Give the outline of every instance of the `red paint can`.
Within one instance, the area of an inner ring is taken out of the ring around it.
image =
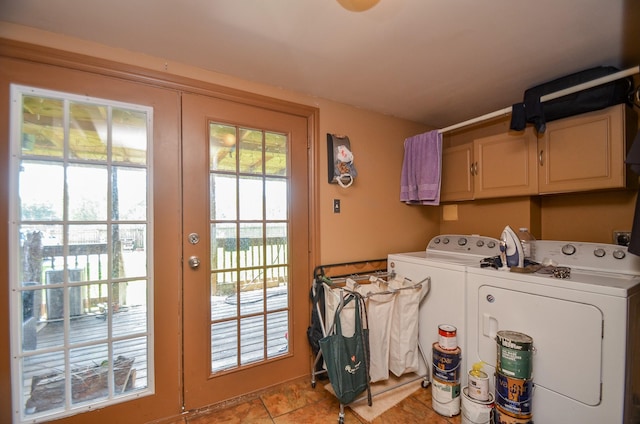
[[[455,326],[447,324],[442,324],[438,326],[438,333],[439,337],[438,339],[438,343],[442,349],[449,350],[454,350],[458,347],[457,344],[457,330]]]

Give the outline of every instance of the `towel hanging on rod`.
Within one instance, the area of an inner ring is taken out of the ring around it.
[[[555,99],[600,85],[640,73],[640,66],[636,66],[631,68],[599,78],[561,90],[542,96],[539,101],[543,102]],[[437,130],[441,134],[465,127],[474,124],[510,114],[512,110],[512,105],[499,110],[474,118]]]
[[[401,177],[400,201],[412,205],[432,205],[436,206],[440,204],[442,153],[442,135],[436,131],[430,131],[404,139],[404,154]]]

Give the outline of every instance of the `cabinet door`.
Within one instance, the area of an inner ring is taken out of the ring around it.
[[[441,201],[471,200],[473,197],[473,180],[472,176],[473,150],[473,143],[467,143],[467,144],[443,149],[442,160],[441,193]]]
[[[539,177],[539,193],[552,193],[624,187],[626,182],[624,158],[625,153],[624,128],[624,105],[618,105],[607,109],[547,123],[547,128],[544,135],[539,141],[540,156]]]
[[[474,198],[490,198],[537,194],[537,183],[536,152],[537,144],[531,128],[527,128],[524,132],[511,132],[482,138],[474,140]]]

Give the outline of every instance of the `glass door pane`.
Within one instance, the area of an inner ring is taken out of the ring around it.
[[[214,374],[269,360],[288,353],[289,303],[287,272],[288,267],[287,254],[289,247],[287,233],[288,194],[287,135],[221,123],[209,122],[209,159],[211,252],[211,370]]]
[[[17,422],[43,421],[94,408],[153,393],[154,371],[150,348],[153,342],[152,322],[151,227],[149,223],[151,198],[149,164],[152,112],[150,108],[13,85],[12,90],[12,158],[11,179],[16,182],[11,199],[11,252],[11,287],[13,396]]]

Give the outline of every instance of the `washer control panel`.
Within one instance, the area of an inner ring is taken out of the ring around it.
[[[476,235],[457,235],[446,234],[433,237],[426,248],[427,252],[444,252],[466,254],[490,257],[499,255],[500,251],[499,248],[500,244],[499,240],[491,237]]]
[[[626,246],[583,242],[535,240],[533,250],[534,258],[537,262],[546,263],[551,261],[555,264],[564,266],[608,272],[614,272],[640,275],[640,256],[629,253]]]

